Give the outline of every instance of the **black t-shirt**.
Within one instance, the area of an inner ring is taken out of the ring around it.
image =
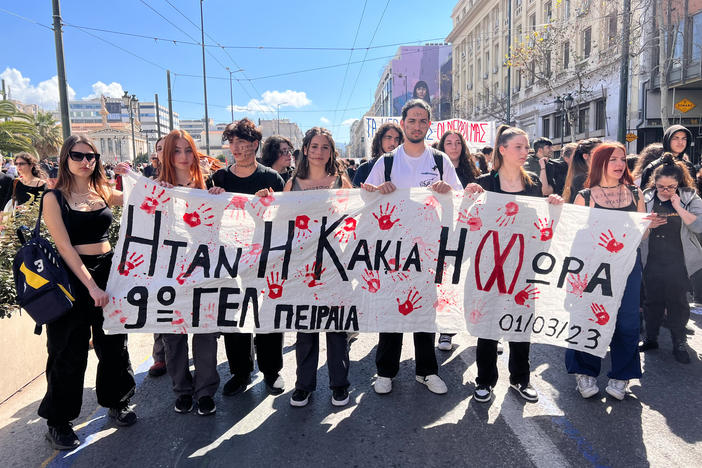
[[[673,207],[670,201],[661,201],[656,194],[653,201],[653,212],[667,219],[666,223],[658,227],[651,230],[649,241],[649,251],[647,263],[652,264],[671,264],[684,262],[683,248],[681,238],[681,226],[682,221],[680,217]]]
[[[523,190],[519,192],[506,192],[501,189],[498,172],[493,170],[489,173],[480,176],[476,179],[476,183],[480,185],[486,191],[512,195],[521,195],[539,197],[543,197],[540,180],[534,173],[528,172],[527,173],[534,184],[528,186]]]
[[[46,187],[46,183],[42,183],[41,185],[37,186],[28,186],[21,182],[22,181],[17,181],[14,191],[14,195],[16,200],[17,205],[21,205],[28,202],[33,197],[32,203],[37,202],[41,198],[41,194],[45,191]]]
[[[212,176],[212,180],[215,186],[224,188],[228,192],[234,192],[246,194],[254,194],[258,191],[265,188],[271,188],[277,192],[283,191],[284,183],[282,177],[275,171],[257,162],[257,168],[250,176],[243,178],[234,175],[231,170],[232,166],[219,170]]]

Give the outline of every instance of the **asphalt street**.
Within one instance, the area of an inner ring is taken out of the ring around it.
[[[632,382],[630,395],[622,402],[605,395],[607,358],[599,382],[601,394],[584,401],[575,390],[574,378],[565,372],[563,348],[532,344],[532,383],[541,396],[537,403],[526,403],[508,386],[507,349],[498,362],[501,375],[492,403],[473,402],[476,339],[464,333],[455,336],[453,352],[437,351],[441,373],[450,391],[445,395],[435,395],[415,381],[412,338],[405,334],[401,368],[391,394],[380,396],[372,391],[377,334],[362,334],[351,346],[351,403],[342,409],[331,406],[323,338],[317,387],[307,408],[292,408],[289,403],[295,380],[294,333],[286,334],[284,370],[286,392],[276,397],[268,395],[259,373],[245,393],[230,397],[216,394],[217,414],[207,417],[174,413],[174,398],[168,377],[151,378],[145,373],[150,365],[151,335],[130,335],[130,353],[139,384],[132,402],[140,420],[130,428],[117,428],[97,404],[94,389],[96,358],[91,354],[85,385],[83,410],[74,427],[83,443],[75,452],[54,452],[44,438],[46,424],[35,414],[46,387],[43,374],[0,406],[0,465],[15,467],[56,466],[89,467],[254,466],[258,467],[335,466],[626,466],[702,466],[702,393],[699,386],[702,381],[702,315],[692,315],[696,334],[690,338],[692,364],[680,365],[673,358],[667,330],[662,330],[661,349],[643,355],[644,378]],[[223,383],[230,377],[223,346],[220,339],[219,370]]]

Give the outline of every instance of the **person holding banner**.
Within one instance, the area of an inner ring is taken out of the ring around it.
[[[673,154],[665,152],[660,165],[653,171],[651,187],[644,192],[644,198],[648,212],[654,212],[667,221],[652,229],[650,237],[642,242],[641,249],[644,262],[644,285],[656,294],[648,294],[644,303],[646,337],[638,349],[643,352],[658,349],[658,334],[665,315],[673,342],[673,355],[678,362],[685,364],[690,363],[685,327],[691,315],[686,295],[689,288],[689,278],[702,268],[702,248],[696,235],[702,232],[702,201],[695,191],[694,184],[684,163],[674,160]]]
[[[226,168],[219,169],[212,177],[215,193],[232,192],[265,196],[268,190],[281,192],[285,183],[279,173],[255,160],[263,136],[260,130],[248,117],[227,125],[221,140],[228,141],[235,163]],[[226,396],[236,395],[244,391],[251,380],[250,375],[254,368],[254,344],[259,370],[264,374],[264,382],[269,393],[275,395],[283,393],[285,384],[280,372],[283,365],[283,333],[256,334],[255,339],[251,333],[223,333],[226,354],[232,376],[223,387],[222,393]]]
[[[590,165],[590,154],[602,141],[596,138],[590,138],[579,142],[568,169],[565,182],[565,187],[563,191],[563,199],[570,203],[573,203],[578,193],[584,187],[584,183],[587,178]]]
[[[392,122],[387,122],[379,127],[373,138],[371,146],[371,160],[360,165],[355,174],[353,180],[354,187],[360,187],[366,180],[377,159],[384,154],[392,152],[396,148],[404,142],[404,136],[400,126]]]
[[[453,130],[447,130],[439,141],[437,149],[448,155],[455,169],[462,186],[464,187],[468,184],[474,182],[480,174],[477,166],[473,161],[464,137],[460,132]],[[440,333],[437,348],[443,351],[450,351],[452,348],[452,338],[456,334],[450,334]]]
[[[266,139],[262,148],[262,152],[261,163],[266,166],[276,171],[282,178],[285,181],[289,180],[293,171],[292,163],[294,162],[292,157],[293,145],[289,139],[283,136],[277,135],[273,135]]]
[[[220,383],[220,379],[217,369],[217,343],[218,333],[207,333],[205,334],[194,334],[192,340],[192,351],[195,368],[195,377],[191,374],[189,367],[188,334],[163,334],[167,374],[171,377],[174,392],[178,395],[173,409],[181,414],[189,413],[194,407],[193,396],[197,401],[197,413],[202,416],[212,415],[217,411],[213,397]],[[206,184],[197,155],[197,148],[191,136],[184,130],[173,130],[166,137],[163,144],[162,163],[156,181],[166,188],[174,186],[205,190]],[[209,192],[217,193],[213,187]],[[116,167],[121,168],[122,162]]]
[[[306,132],[303,139],[300,163],[292,177],[285,185],[284,191],[303,191],[325,189],[353,188],[351,183],[337,160],[337,153],[331,132],[325,128],[313,127]],[[310,395],[316,388],[316,378],[319,354],[319,333],[309,333],[297,332],[295,351],[297,364],[295,389],[290,400],[291,407],[303,407],[308,404]],[[348,388],[350,384],[348,380],[349,366],[349,351],[347,343],[347,334],[343,332],[326,332],[327,364],[329,376],[329,385],[332,391],[331,403],[335,406],[345,406],[349,401]]]
[[[543,197],[540,179],[536,174],[525,171],[523,166],[528,155],[529,143],[527,133],[518,128],[502,125],[497,130],[492,171],[479,177],[476,182],[466,186],[466,193],[478,193],[485,191],[515,195]],[[476,362],[478,369],[474,399],[479,402],[487,402],[491,400],[498,377],[497,361],[498,349],[498,340],[478,338],[476,353]],[[530,383],[530,364],[529,360],[530,342],[509,342],[510,353],[509,358],[510,385],[524,399],[531,402],[538,401],[538,394]],[[549,204],[562,204],[564,199],[552,193],[547,199]]]
[[[590,172],[584,184],[586,188],[580,191],[575,198],[574,205],[620,211],[645,212],[644,199],[640,190],[634,183],[626,162],[626,149],[621,143],[609,142],[599,144],[590,155]],[[611,369],[608,375],[609,379],[606,391],[609,395],[622,401],[626,396],[629,379],[638,379],[642,376],[638,348],[640,320],[639,308],[642,273],[640,254],[637,258],[627,280],[625,289],[617,315],[614,333],[610,343]],[[599,392],[597,381],[603,359],[585,352],[568,349],[565,355],[565,362],[568,373],[576,375],[576,388],[583,398],[590,398]],[[664,223],[664,219],[652,215],[650,219],[654,228]],[[583,152],[581,143],[574,157]]]
[[[43,214],[45,223],[71,279],[71,289],[75,299],[72,309],[57,320],[46,325],[48,357],[46,370],[47,390],[37,413],[47,419],[48,429],[46,437],[55,450],[71,450],[81,444],[70,423],[80,414],[91,332],[94,349],[98,358],[96,385],[97,402],[108,409],[108,416],[121,426],[129,426],[137,422],[137,415],[128,407],[135,390],[135,382],[128,351],[126,334],[105,334],[102,327],[103,321],[102,307],[108,303],[109,297],[105,290],[112,263],[112,249],[108,241],[108,232],[113,219],[109,205],[122,205],[123,193],[112,189],[106,177],[95,145],[86,137],[72,135],[65,140],[59,155],[59,173],[55,189],[46,192],[43,201]]]
[[[400,124],[405,134],[405,142],[389,154],[382,156],[374,166],[366,182],[361,186],[365,191],[389,194],[398,188],[427,187],[438,193],[447,193],[453,190],[461,190],[462,186],[451,161],[446,154],[425,146],[425,137],[431,125],[431,110],[428,104],[420,99],[412,99],[403,106]],[[374,384],[375,393],[386,394],[392,391],[392,380],[398,372],[403,338],[402,333],[380,333],[376,357],[376,363],[378,376]],[[438,365],[434,349],[435,333],[415,332],[414,337],[416,368],[416,380],[425,385],[433,393],[444,394],[448,391],[445,383],[438,375]]]

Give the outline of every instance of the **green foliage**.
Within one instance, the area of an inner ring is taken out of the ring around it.
[[[149,155],[146,153],[142,153],[137,155],[134,159],[133,164],[136,168],[139,164],[144,164],[144,163],[148,164],[150,163],[149,159]]]
[[[61,128],[50,113],[40,111],[33,118],[33,123],[37,132],[32,138],[32,145],[35,148],[41,159],[51,156],[57,156],[63,143]]]
[[[16,295],[12,269],[13,258],[21,245],[15,233],[20,226],[34,227],[38,214],[38,203],[33,205],[27,204],[18,207],[14,217],[3,219],[6,223],[4,228],[0,228],[0,248],[0,286],[0,319],[8,317],[19,311],[16,301]],[[112,246],[116,245],[119,234],[122,207],[113,207],[113,222],[109,230],[109,241]],[[42,222],[41,229],[42,236],[51,241],[51,237]]]
[[[31,115],[20,112],[13,103],[7,100],[2,100],[0,103],[0,153],[14,153],[24,151],[32,153],[36,152],[32,144],[33,139],[38,134]]]

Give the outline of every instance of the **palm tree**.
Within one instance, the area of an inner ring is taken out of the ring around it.
[[[34,125],[37,133],[32,139],[32,145],[35,148],[41,159],[50,156],[54,156],[58,154],[63,142],[61,128],[54,119],[51,114],[47,112],[40,111],[33,118]]]
[[[35,153],[35,149],[32,145],[32,139],[36,133],[36,129],[33,123],[33,117],[28,114],[20,112],[14,104],[7,100],[0,100],[0,153],[12,153],[24,151]]]

